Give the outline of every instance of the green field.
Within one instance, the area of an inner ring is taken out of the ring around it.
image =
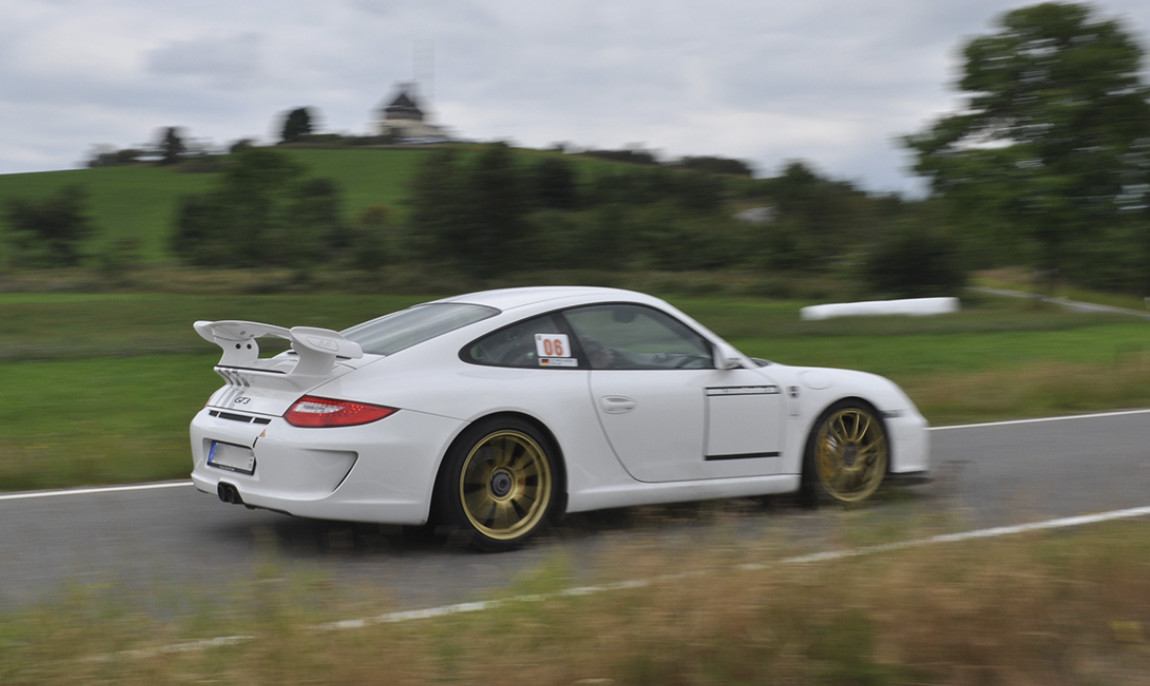
[[[219,353],[195,334],[190,324],[197,319],[245,319],[340,329],[427,298],[333,294],[285,295],[67,294],[0,294],[0,491],[187,477],[190,470],[186,424],[220,382],[211,369]],[[797,313],[804,303],[759,300],[672,298],[673,302],[753,356],[799,365],[847,367],[884,374],[903,386],[933,424],[1150,406],[1150,322],[1113,315],[1077,315],[1011,300],[975,300],[977,307],[956,315],[923,319],[893,317],[801,322]]]

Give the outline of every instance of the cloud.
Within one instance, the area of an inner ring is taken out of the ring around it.
[[[0,173],[71,167],[97,142],[127,147],[150,140],[159,126],[182,126],[190,136],[225,144],[245,136],[273,140],[283,113],[297,106],[313,107],[325,131],[366,134],[375,110],[399,82],[417,78],[439,122],[474,140],[511,139],[539,147],[562,141],[589,147],[615,147],[641,142],[670,156],[717,154],[746,160],[762,173],[774,173],[787,159],[807,159],[829,176],[859,180],[874,191],[915,187],[896,137],[922,129],[956,105],[955,80],[963,41],[990,32],[1001,13],[1033,3],[997,0],[926,2],[919,0],[709,0],[619,0],[590,3],[580,0],[331,0],[322,4],[297,0],[201,0],[196,3],[158,3],[141,0],[0,0],[0,117]],[[1143,47],[1150,47],[1150,6],[1142,0],[1110,0],[1101,15],[1121,17]]]
[[[263,74],[261,55],[261,37],[251,31],[228,37],[205,37],[170,42],[161,47],[148,51],[146,61],[149,73],[160,78],[169,77],[192,80],[210,88],[230,88],[239,87],[256,82]]]

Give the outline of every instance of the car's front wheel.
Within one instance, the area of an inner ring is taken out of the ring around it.
[[[871,496],[879,487],[886,473],[889,461],[889,444],[884,424],[876,411],[868,405],[858,401],[843,401],[828,408],[815,424],[809,438],[804,458],[803,483],[805,494],[812,502],[825,495],[836,501],[847,503],[859,502]]]
[[[440,484],[439,501],[446,519],[467,536],[474,547],[489,551],[509,550],[518,546],[547,523],[557,500],[555,452],[548,439],[532,425],[519,419],[509,418],[479,422],[466,430],[455,443],[447,455]]]

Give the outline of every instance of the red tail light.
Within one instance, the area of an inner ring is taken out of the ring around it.
[[[340,427],[360,425],[376,421],[395,413],[397,409],[383,406],[311,396],[304,396],[295,402],[284,415],[285,420],[294,426],[301,427]]]

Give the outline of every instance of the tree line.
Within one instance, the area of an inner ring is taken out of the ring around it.
[[[646,165],[579,165],[561,154],[529,155],[497,142],[474,148],[445,147],[434,151],[415,172],[405,208],[369,207],[345,221],[335,182],[312,178],[285,156],[270,149],[246,149],[233,157],[214,190],[182,199],[175,223],[172,249],[186,260],[203,266],[278,266],[309,270],[327,264],[371,270],[412,263],[440,266],[478,279],[504,279],[540,270],[680,271],[693,270],[747,270],[784,273],[819,273],[858,260],[854,275],[873,280],[875,287],[895,292],[953,291],[963,280],[958,247],[946,237],[932,235],[933,245],[904,260],[917,271],[898,271],[887,247],[884,269],[867,270],[867,251],[893,235],[904,250],[919,246],[891,226],[915,226],[916,206],[893,196],[873,197],[848,183],[823,178],[801,162],[791,162],[777,178],[763,179]],[[766,217],[746,218],[735,211],[740,207],[762,209]]]

